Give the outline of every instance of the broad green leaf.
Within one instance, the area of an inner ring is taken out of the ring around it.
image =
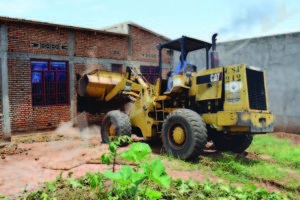
[[[188,193],[190,190],[187,184],[184,183],[179,186],[179,190],[178,190],[180,194]]]
[[[44,192],[41,196],[42,199],[45,200],[49,200],[50,199],[48,195],[45,193]]]
[[[109,150],[112,151],[110,152],[114,154],[115,153],[117,149],[117,145],[114,143],[110,143],[109,146]]]
[[[122,143],[120,142],[127,143],[131,144],[133,141],[134,140],[130,137],[125,135],[120,137],[119,138],[119,142]]]
[[[256,194],[260,196],[261,197],[266,196],[270,193],[263,187],[261,188],[256,190],[255,193]]]
[[[52,181],[54,182],[46,182],[46,186],[48,190],[52,192],[56,190],[56,182]]]
[[[141,164],[141,168],[144,172],[145,175],[149,177],[150,177],[151,173],[151,169],[149,164],[145,162],[144,162],[142,163]]]
[[[134,185],[138,185],[140,184],[146,179],[146,175],[144,173],[138,172],[133,172],[131,176],[132,183],[136,184]]]
[[[204,182],[205,185],[208,185],[210,182],[209,178],[208,180],[207,178]]]
[[[119,138],[121,137],[117,136],[110,136],[109,139],[110,142],[116,144],[117,146],[120,145],[120,139]]]
[[[224,186],[220,186],[221,191],[224,193],[229,194],[230,193],[230,189],[229,186],[222,185]]]
[[[110,165],[111,161],[111,160],[113,157],[114,156],[110,153],[105,153],[103,154],[102,154],[101,158],[102,162],[108,165]]]
[[[136,143],[132,145],[129,150],[126,151],[121,154],[120,153],[120,157],[131,161],[134,162],[138,162],[145,158],[148,155],[152,153],[151,149],[149,145],[144,143]]]
[[[148,196],[150,200],[152,200],[161,199],[162,197],[162,193],[157,191],[154,191],[150,189],[147,189],[146,194],[147,198]]]
[[[156,159],[151,162],[150,167],[151,170],[150,179],[156,183],[157,184],[163,186],[161,187],[169,188],[170,186],[171,180],[170,178],[165,171],[165,168],[163,162],[160,160]]]
[[[125,165],[117,172],[113,173],[113,172],[109,170],[104,173],[104,177],[105,176],[112,180],[122,184],[124,185],[128,185],[131,181],[130,179],[132,174],[132,169],[129,165]]]
[[[211,187],[207,186],[204,187],[204,192],[206,195],[210,195],[212,192],[212,191]]]
[[[257,186],[253,185],[254,184],[251,185],[245,184],[244,187],[249,188],[253,191],[257,190]]]
[[[98,172],[99,173],[94,173],[94,174],[87,172],[86,174],[87,180],[90,185],[90,188],[94,189],[95,188],[101,184],[102,182],[102,174]]]
[[[177,186],[182,184],[183,182],[184,184],[184,180],[181,178],[177,178],[174,182],[176,185]]]
[[[136,162],[137,162],[136,156],[134,155],[131,149],[128,150],[123,152],[119,155],[120,157],[131,161],[135,163]]]
[[[206,199],[205,195],[201,193],[199,193],[198,192],[197,197],[201,199]]]
[[[192,179],[188,179],[187,181],[187,185],[191,188],[193,189],[193,188],[197,187],[197,183],[193,180]]]
[[[1,194],[0,193],[0,198],[4,198],[5,200],[9,200],[9,197],[5,195]]]
[[[69,182],[72,186],[74,188],[82,188],[82,184],[78,181],[72,178],[67,178],[67,182],[68,180]]]

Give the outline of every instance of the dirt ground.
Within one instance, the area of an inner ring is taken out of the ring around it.
[[[101,143],[100,132],[100,127],[91,127],[80,132],[77,128],[68,127],[64,127],[51,132],[20,135],[14,136],[12,143],[9,147],[0,149],[1,158],[0,161],[0,194],[8,195],[12,199],[16,199],[27,183],[27,191],[30,192],[42,187],[44,182],[54,180],[63,169],[63,178],[66,178],[69,172],[73,172],[73,178],[84,176],[86,172],[103,172],[111,167],[104,164],[85,164],[92,160],[98,159],[102,154],[107,151],[108,145]],[[214,181],[218,180],[219,178],[207,172],[202,171],[198,169],[193,171],[177,171],[167,166],[167,173],[175,178],[191,178],[197,181],[203,181],[208,178]],[[154,154],[159,154],[161,149],[161,144],[150,144]],[[270,190],[276,189],[271,185],[263,184],[259,186],[265,187]],[[290,137],[283,133],[277,133],[278,137]],[[214,155],[214,152],[207,150],[206,155]],[[298,135],[295,140],[299,142],[300,136]],[[122,167],[117,165],[117,169]]]
[[[290,134],[283,132],[277,132],[275,133],[274,134],[274,135],[280,138],[287,138],[291,140],[294,145],[300,145],[300,134]]]

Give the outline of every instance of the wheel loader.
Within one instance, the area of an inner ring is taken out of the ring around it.
[[[79,81],[79,95],[97,98],[103,108],[113,104],[115,108],[107,113],[102,122],[101,131],[102,140],[109,144],[109,137],[135,134],[142,137],[146,140],[161,139],[167,153],[184,160],[190,160],[198,157],[205,148],[208,141],[212,141],[217,151],[229,151],[239,153],[244,152],[250,145],[255,134],[264,134],[273,131],[274,117],[269,109],[265,76],[265,72],[259,68],[242,64],[238,64],[230,66],[219,66],[218,52],[216,50],[216,34],[214,34],[211,43],[185,36],[165,43],[158,45],[160,74],[155,84],[150,84],[136,66],[127,66],[125,74],[100,70],[95,70],[83,76]],[[206,53],[206,70],[197,71],[197,66],[193,65],[182,66],[180,73],[172,76],[171,90],[166,92],[168,81],[161,78],[162,66],[162,49],[167,49],[181,52],[181,57],[195,50],[204,49]]]

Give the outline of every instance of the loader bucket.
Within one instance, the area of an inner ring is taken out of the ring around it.
[[[79,81],[79,88],[78,92],[80,96],[91,97],[95,97],[103,100],[108,93],[122,80],[123,76],[123,74],[115,72],[107,71],[96,70],[92,72],[87,74],[84,74]]]

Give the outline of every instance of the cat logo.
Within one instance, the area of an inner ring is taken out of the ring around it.
[[[220,73],[213,73],[215,74],[211,74],[210,78],[210,82],[215,82],[220,80]]]

